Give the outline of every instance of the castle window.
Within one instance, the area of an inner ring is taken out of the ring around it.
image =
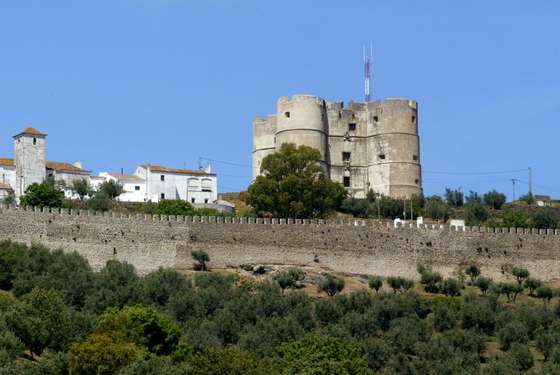
[[[165,181],[165,176],[163,175],[160,176],[160,181]]]
[[[290,112],[288,111],[284,113],[285,115],[285,117],[290,118]]]
[[[349,152],[342,152],[342,160],[346,162],[346,161],[350,161],[351,155],[351,153]]]
[[[140,186],[135,186],[135,191],[139,191],[140,190]]]
[[[413,155],[413,160],[416,161],[418,160],[418,155]]]
[[[416,119],[416,116],[412,116],[411,118],[411,122],[414,123],[415,123]]]
[[[378,120],[378,116],[374,116],[374,118],[373,116],[374,122],[378,122],[379,118]]]
[[[349,123],[348,126],[348,130],[351,131],[355,131],[356,129],[356,123]]]
[[[208,203],[208,199],[206,197],[204,200],[205,205],[206,204]]]
[[[195,204],[193,203],[195,203],[195,198],[191,198],[191,203]]]
[[[36,145],[36,140],[37,142],[36,138],[33,138],[33,145]]]
[[[384,160],[385,158],[385,154],[379,154],[378,157],[380,160]]]
[[[350,177],[348,176],[344,176],[343,179],[343,183],[344,187],[350,187]]]
[[[163,200],[165,199],[165,194],[163,193],[160,194],[160,199]]]
[[[419,179],[415,179],[415,184],[419,184]]]

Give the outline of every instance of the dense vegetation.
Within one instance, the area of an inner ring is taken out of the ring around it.
[[[320,299],[299,290],[306,275],[299,269],[288,269],[263,282],[211,272],[198,272],[191,280],[170,269],[162,269],[140,278],[129,264],[110,261],[100,272],[92,272],[87,262],[78,255],[4,242],[0,247],[0,330],[0,374],[266,374],[558,374],[560,370],[560,310],[553,290],[534,279],[524,269],[513,269],[513,283],[491,283],[474,264],[464,269],[465,283],[477,285],[464,287],[460,277],[445,279],[427,267],[419,266],[423,288],[437,294],[421,291],[408,279],[370,277],[368,288],[343,295],[344,281],[337,277],[327,275],[319,285]],[[207,253],[192,253],[198,262],[207,262]],[[540,297],[536,299],[527,295],[526,285],[530,293]]]
[[[283,144],[278,152],[269,155],[264,158],[261,165],[261,173],[249,187],[247,201],[254,209],[258,216],[306,218],[318,218],[325,217],[339,208],[346,194],[342,185],[331,181],[327,176],[322,166],[317,163],[321,156],[318,150],[307,146],[296,146],[292,144]]]

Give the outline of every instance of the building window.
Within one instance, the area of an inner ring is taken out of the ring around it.
[[[140,186],[135,186],[135,191],[139,191],[140,190]]]
[[[419,179],[415,179],[415,184],[419,185],[417,184],[419,184]]]
[[[33,138],[33,145],[36,145],[37,140],[35,139],[37,138]]]
[[[161,175],[160,177],[160,181],[165,181],[165,175]]]
[[[286,118],[290,118],[290,112],[288,111],[284,113]]]
[[[348,126],[348,130],[351,131],[355,131],[356,129],[356,123],[349,123]]]
[[[349,152],[342,152],[342,160],[345,162],[350,161],[351,155],[351,153]]]
[[[350,177],[348,176],[344,176],[343,179],[343,183],[344,187],[350,187]]]
[[[212,190],[212,180],[210,179],[203,179],[202,182],[202,189],[200,189],[204,192],[211,192]]]
[[[160,199],[163,200],[165,199],[165,194],[163,193],[160,194]]]
[[[191,198],[191,203],[195,203],[195,198]]]
[[[418,155],[413,155],[413,161],[417,161],[418,159]]]
[[[204,199],[204,203],[207,204],[208,203],[208,199],[206,199],[208,198]]]
[[[379,118],[378,120],[378,116],[374,116],[374,118],[373,116],[374,122],[378,122]]]
[[[385,158],[385,154],[379,154],[378,157],[380,160],[384,160]]]
[[[416,119],[416,116],[412,116],[411,118],[411,122],[414,123],[415,123]]]

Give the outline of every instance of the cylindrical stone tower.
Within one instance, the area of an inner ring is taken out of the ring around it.
[[[277,109],[276,148],[278,151],[283,143],[293,143],[297,145],[303,145],[312,147],[319,150],[321,157],[320,161],[328,168],[328,130],[326,110],[326,105],[324,100],[316,96],[300,95],[294,95],[291,100],[286,97],[282,97],[278,100]]]
[[[253,122],[253,141],[252,164],[253,169],[252,174],[254,180],[260,173],[261,161],[268,155],[275,152],[276,115],[270,115],[267,117],[257,117]]]
[[[384,103],[376,102],[370,104],[371,108],[368,129],[368,177],[371,189],[381,194],[395,198],[408,198],[422,193],[420,158],[420,151],[418,131],[418,114],[416,101],[405,99],[386,99]]]

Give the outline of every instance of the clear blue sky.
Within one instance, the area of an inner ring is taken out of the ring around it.
[[[94,1],[50,0],[3,0],[0,4],[0,156],[13,156],[11,137],[29,124],[48,133],[48,159],[56,161],[82,161],[89,170],[131,171],[140,163],[196,168],[200,156],[247,165],[251,162],[251,118],[274,111],[276,97],[298,93],[318,94],[328,100],[362,100],[362,44],[373,40],[375,50],[373,88],[375,97],[406,97],[418,100],[425,193],[440,193],[447,186],[482,192],[495,188],[511,194],[511,177],[527,181],[527,173],[488,175],[440,175],[429,172],[485,172],[534,168],[535,192],[560,196],[558,162],[560,151],[560,1],[494,0],[464,1],[296,0],[98,0]],[[243,190],[250,181],[251,168],[215,163],[221,191]],[[520,182],[517,190],[526,190],[526,185]]]

